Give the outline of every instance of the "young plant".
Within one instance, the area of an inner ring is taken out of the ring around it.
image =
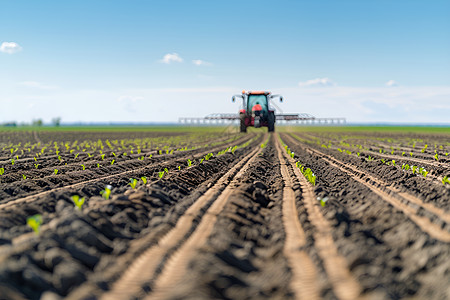
[[[411,169],[413,173],[414,175],[417,169],[417,166],[412,166]]]
[[[13,159],[11,159],[11,164],[14,165],[15,164],[15,160]]]
[[[102,160],[104,160],[105,156],[105,154],[102,154],[101,157]]]
[[[179,166],[177,167],[179,171],[181,170],[181,166]]]
[[[317,196],[317,200],[321,203],[319,204],[323,207],[325,207],[326,203],[327,202],[329,198],[327,197],[322,198],[318,197]]]
[[[133,188],[131,189],[135,189],[138,181],[137,180],[137,179],[130,178],[130,183],[127,184],[129,185]]]
[[[424,147],[421,151],[423,153],[424,153],[428,146],[426,143]]]
[[[54,169],[54,174],[57,175],[58,171],[58,169]]]
[[[74,203],[76,207],[76,209],[80,210],[81,212],[82,207],[83,203],[84,205],[85,199],[83,196],[81,199],[79,195],[74,195],[72,196],[71,197],[71,198]]]
[[[114,158],[111,162],[111,165],[113,165],[115,161]]]
[[[85,171],[85,165],[82,164],[81,166],[83,171],[84,169]]]
[[[112,187],[111,185],[106,185],[105,189],[100,192],[100,193],[104,199],[108,200],[110,196]]]
[[[1,168],[0,169],[0,175],[2,175],[6,172],[5,171],[3,167]]]
[[[25,179],[27,178],[25,174],[22,174],[23,180],[27,180]]]
[[[438,161],[438,155],[437,152],[434,156],[435,160]]]
[[[97,163],[97,168],[100,168],[100,165],[101,164]]]
[[[143,181],[144,185],[147,184],[147,177],[146,176],[142,176],[141,179]]]
[[[187,163],[187,164],[189,168],[192,164],[192,161],[189,159],[188,158]]]
[[[78,152],[75,156],[75,160],[79,155],[79,154]]]
[[[412,157],[413,156],[413,152],[410,152],[410,156]]]
[[[450,184],[450,180],[448,176],[444,176],[442,180],[443,185],[445,186],[446,183]]]
[[[395,166],[396,165],[396,161],[394,160],[392,160],[392,165]]]
[[[160,179],[162,179],[165,173],[165,171],[161,171],[157,173],[159,174],[158,175]]]
[[[37,214],[27,218],[27,225],[32,228],[34,232],[38,235],[40,231],[40,227],[42,223],[42,216],[39,214]]]

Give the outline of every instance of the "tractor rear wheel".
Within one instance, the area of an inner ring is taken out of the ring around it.
[[[245,123],[245,115],[241,115],[240,118],[240,132],[242,133],[246,133],[247,131],[247,127]]]
[[[275,126],[275,117],[273,113],[269,113],[268,122],[268,132],[274,132]]]

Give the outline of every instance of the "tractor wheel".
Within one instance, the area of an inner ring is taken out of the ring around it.
[[[241,116],[240,119],[240,132],[242,133],[246,133],[247,131],[247,127],[245,123],[245,116]]]
[[[273,113],[270,113],[268,119],[268,132],[274,132],[275,128],[275,117]]]

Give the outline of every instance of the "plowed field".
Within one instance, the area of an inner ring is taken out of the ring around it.
[[[36,131],[3,131],[0,136],[0,299],[294,299],[450,299],[450,180],[450,134],[350,132],[342,131],[294,131],[270,134],[263,131],[241,134],[222,131],[114,131],[108,132]],[[76,208],[77,197],[86,201]]]

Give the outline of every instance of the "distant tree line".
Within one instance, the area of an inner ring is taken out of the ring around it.
[[[32,120],[31,124],[26,123],[16,124],[18,123],[14,121],[10,122],[7,122],[0,124],[0,126],[7,127],[27,126],[42,127],[44,124],[42,119],[35,119],[33,120]],[[59,127],[61,124],[61,119],[60,117],[56,117],[51,120],[51,125],[57,127]]]

